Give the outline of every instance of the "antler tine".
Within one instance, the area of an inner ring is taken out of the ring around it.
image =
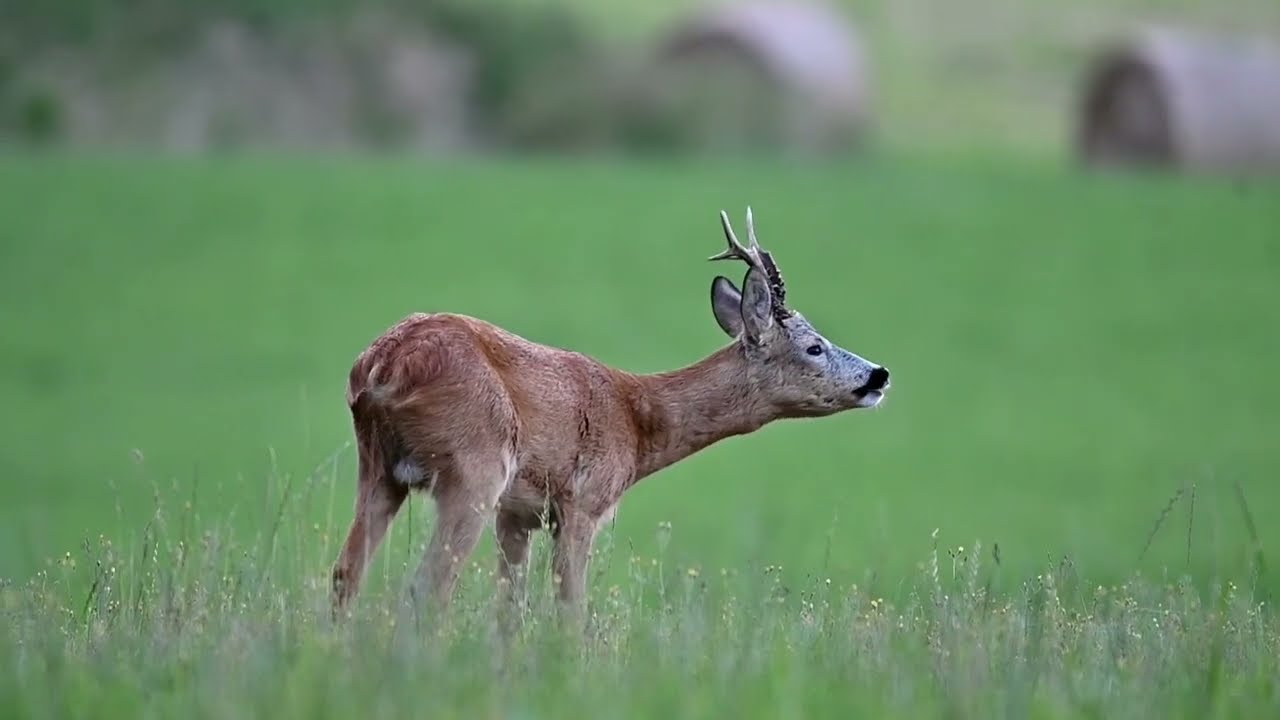
[[[726,212],[722,210],[719,215],[729,248],[708,259],[712,261],[732,259],[740,259],[767,278],[772,298],[772,311],[775,318],[783,322],[793,313],[785,307],[786,289],[779,268],[769,252],[761,248],[756,237],[751,207],[747,206],[746,216],[747,229],[750,246],[744,246],[737,240]]]
[[[748,223],[752,246],[748,248],[740,243],[733,230],[727,213],[723,210],[719,213],[728,248],[717,255],[707,258],[711,261],[739,259],[745,262],[750,266],[758,269],[762,268],[757,252],[757,246],[754,240],[754,234],[750,229],[751,224],[748,218]]]

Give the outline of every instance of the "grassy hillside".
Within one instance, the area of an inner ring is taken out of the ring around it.
[[[1271,0],[1080,0],[1073,2],[989,0],[833,0],[830,4],[847,14],[865,45],[878,142],[897,148],[1011,148],[1044,156],[1064,156],[1072,136],[1079,91],[1088,63],[1100,47],[1140,25],[1170,22],[1211,32],[1221,30],[1280,35],[1280,5]],[[158,0],[119,0],[55,4],[15,3],[0,9],[0,96],[27,60],[20,48],[89,48],[84,63],[119,68],[110,78],[146,79],[145,68],[174,60],[167,52],[188,48],[214,19],[237,18],[253,27],[274,29],[286,45],[291,32],[362,10],[388,8],[412,18],[449,25],[435,8],[447,4],[402,0],[301,2],[297,0],[225,0],[214,6]],[[634,58],[652,48],[665,30],[706,3],[699,0],[658,0],[654,2],[598,2],[594,0],[487,0],[456,5],[488,9],[467,20],[459,41],[481,53],[482,95],[506,93],[509,84],[535,82],[515,70],[546,50],[542,37],[561,37],[572,24],[622,58]],[[59,117],[59,109],[37,102],[12,110],[39,128]],[[573,91],[556,82],[538,93],[551,98]]]

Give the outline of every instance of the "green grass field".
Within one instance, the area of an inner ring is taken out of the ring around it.
[[[1275,619],[1248,601],[1258,554],[1279,547],[1276,430],[1279,425],[1280,186],[1152,177],[1091,177],[1044,163],[884,156],[856,166],[712,165],[537,160],[477,162],[247,156],[206,160],[11,154],[0,159],[0,418],[0,574],[7,625],[0,691],[20,716],[319,716],[558,717],[596,702],[604,717],[674,715],[1065,717],[1264,715],[1278,707]],[[629,370],[658,371],[695,361],[724,342],[707,306],[721,207],[739,219],[748,202],[787,276],[790,301],[839,344],[890,366],[895,389],[879,411],[774,426],[721,444],[643,482],[627,496],[593,570],[592,593],[605,627],[587,652],[560,646],[539,621],[503,671],[491,666],[482,631],[493,544],[487,537],[464,584],[463,622],[442,644],[384,644],[386,615],[430,530],[429,505],[402,514],[371,573],[360,634],[324,628],[327,572],[350,516],[355,471],[342,389],[354,354],[409,311],[449,310],[482,316],[535,340],[581,350]],[[954,570],[948,549],[981,550]],[[1211,590],[1229,579],[1242,589],[1229,601]],[[1118,588],[1139,572],[1154,586]],[[1280,587],[1263,572],[1258,593]]]

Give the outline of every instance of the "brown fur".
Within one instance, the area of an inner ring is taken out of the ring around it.
[[[530,531],[539,527],[547,510],[558,520],[557,535],[570,534],[575,551],[559,550],[555,563],[565,600],[576,600],[582,589],[586,547],[626,490],[638,480],[728,436],[752,431],[768,419],[746,399],[741,383],[745,362],[733,344],[694,365],[671,373],[643,376],[618,371],[582,354],[535,344],[483,321],[460,314],[413,314],[390,329],[358,357],[351,370],[347,394],[357,440],[359,471],[356,517],[333,578],[340,605],[356,592],[366,563],[408,492],[392,475],[393,465],[407,458],[438,478],[428,489],[439,504],[442,529],[422,568],[432,593],[450,593],[459,563],[477,543],[484,514],[496,509],[499,541],[508,562],[523,566]],[[437,548],[449,547],[450,559],[431,559]]]
[[[857,392],[873,365],[833,346],[831,362],[804,356],[803,348],[824,340],[796,313],[782,311],[752,256],[746,283],[749,299],[741,300],[732,284],[720,277],[713,286],[713,307],[734,341],[693,365],[663,373],[635,374],[616,369],[580,353],[535,343],[482,320],[453,313],[413,314],[391,327],[358,356],[350,371],[347,392],[358,450],[358,487],[354,520],[333,571],[334,609],[346,607],[358,590],[367,564],[411,488],[429,492],[437,504],[438,522],[413,588],[441,607],[450,599],[460,568],[492,518],[498,538],[500,578],[508,601],[521,592],[531,533],[550,518],[554,540],[553,565],[560,601],[576,611],[584,595],[587,563],[599,527],[612,516],[621,497],[635,482],[727,437],[749,433],[778,418],[818,416],[865,405]]]

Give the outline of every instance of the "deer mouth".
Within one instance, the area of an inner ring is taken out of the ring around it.
[[[870,382],[854,392],[855,407],[860,408],[874,408],[880,404],[889,388],[889,383],[887,379]]]
[[[866,383],[854,392],[855,408],[873,408],[880,404],[890,386],[890,377],[888,371],[882,367],[876,367],[871,373]]]
[[[860,390],[855,392],[855,407],[860,408],[873,408],[879,405],[885,396],[883,390]]]

